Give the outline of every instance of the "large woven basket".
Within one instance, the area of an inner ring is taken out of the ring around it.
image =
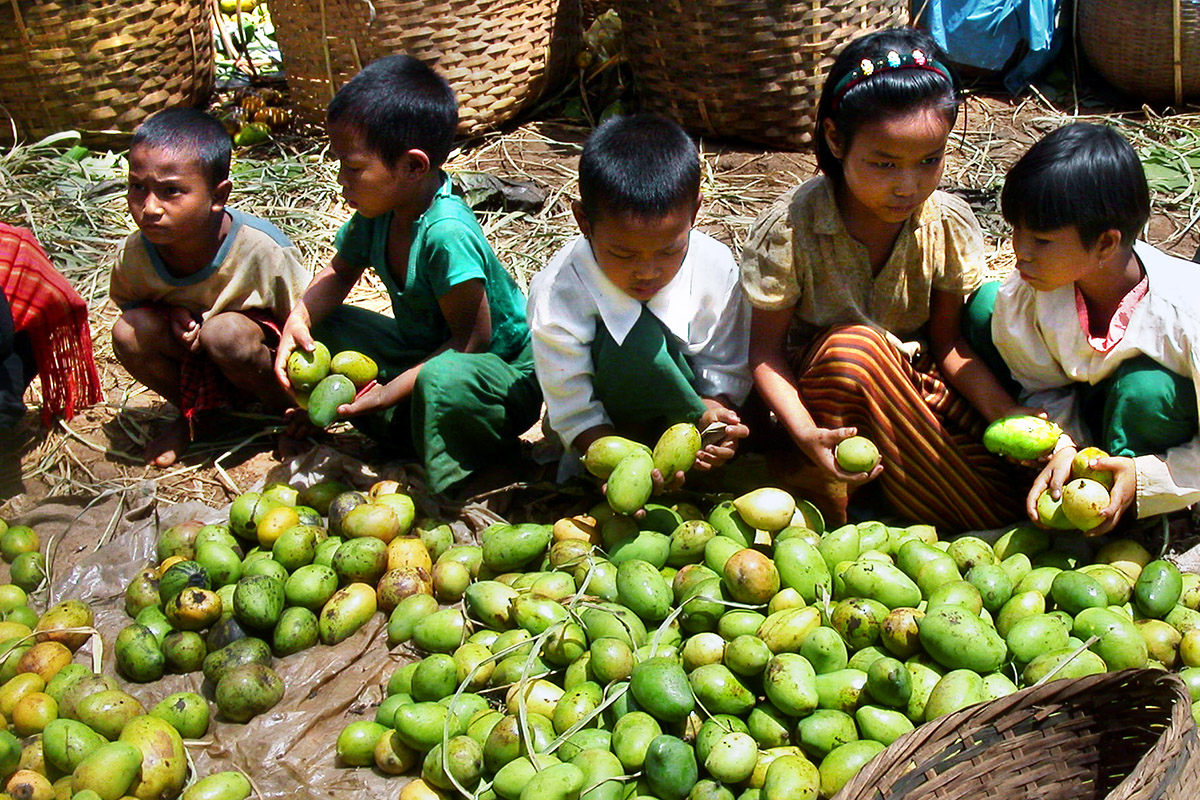
[[[1090,63],[1108,82],[1138,102],[1180,102],[1200,95],[1200,4],[1193,0],[1077,0],[1077,33],[1079,42]]]
[[[861,34],[908,22],[909,0],[804,0],[618,0],[627,51],[643,106],[668,115],[696,134],[741,138],[785,149],[800,149],[812,140],[818,98],[826,75],[839,48]]]
[[[65,129],[79,130],[87,142],[94,143],[131,132],[146,116],[167,106],[203,104],[212,90],[214,65],[209,0],[0,0],[0,105],[14,123],[18,137],[32,139]],[[11,141],[11,131],[7,124],[0,124],[0,141]]]
[[[1194,800],[1200,796],[1200,748],[1187,689],[1178,676],[1156,670],[1127,670],[1072,680],[1052,681],[989,703],[972,706],[930,722],[897,739],[837,794],[833,800],[1134,800]]]
[[[394,53],[408,53],[436,67],[450,81],[460,102],[460,134],[472,134],[500,125],[534,102],[567,75],[580,37],[580,0],[372,0],[270,0],[270,7],[293,99],[303,120],[321,124],[333,93],[371,60]]]

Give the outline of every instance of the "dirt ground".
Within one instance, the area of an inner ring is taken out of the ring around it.
[[[32,411],[21,428],[0,443],[0,517],[16,517],[51,495],[93,495],[149,479],[156,481],[160,499],[170,502],[196,499],[217,507],[257,482],[280,460],[274,451],[279,421],[252,414],[222,418],[217,436],[197,442],[180,462],[167,470],[145,466],[140,454],[146,440],[170,413],[159,397],[133,384],[112,356],[109,333],[115,312],[107,303],[98,303],[91,314],[95,349],[107,401],[47,430]],[[576,233],[568,211],[578,153],[586,129],[535,121],[508,132],[484,138],[457,155],[449,167],[533,182],[548,193],[547,203],[537,214],[484,213],[484,226],[498,253],[523,285],[556,248]],[[996,206],[997,191],[1006,168],[1042,133],[1064,122],[1064,113],[1037,96],[1019,100],[981,92],[967,98],[942,186],[970,199],[989,235],[990,265],[994,275],[1002,275],[1009,263]],[[765,151],[740,143],[702,142],[706,170],[700,228],[737,250],[752,221],[773,199],[815,172],[812,154]],[[1184,212],[1159,209],[1151,222],[1148,239],[1181,256],[1191,257],[1199,240]],[[320,440],[368,461],[381,456],[371,443],[351,431],[322,434]],[[378,308],[385,304],[370,286],[354,296]],[[36,382],[26,400],[38,402]]]

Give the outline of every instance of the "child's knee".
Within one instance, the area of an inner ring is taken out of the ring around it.
[[[244,315],[234,312],[214,314],[205,321],[199,332],[199,341],[201,349],[218,364],[238,364],[250,362],[258,356],[265,347],[261,330],[256,323]]]
[[[112,331],[112,341],[114,353],[119,362],[126,363],[160,350],[162,342],[168,341],[171,334],[166,319],[158,310],[150,308],[135,308],[124,311],[114,324]]]

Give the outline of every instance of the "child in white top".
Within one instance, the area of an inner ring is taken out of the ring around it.
[[[582,235],[562,248],[530,285],[529,311],[536,370],[545,398],[549,425],[568,450],[580,456],[596,438],[617,432],[650,443],[673,422],[689,421],[703,428],[714,422],[726,423],[724,435],[699,453],[695,467],[706,471],[730,459],[747,431],[736,410],[750,389],[747,359],[749,308],[739,284],[736,264],[728,247],[693,229],[699,205],[700,166],[696,146],[676,124],[652,114],[613,119],[598,128],[588,140],[580,161],[580,199],[573,207]],[[659,476],[674,484],[681,476]]]
[[[991,326],[996,347],[1020,386],[1025,405],[1039,406],[1070,432],[1033,484],[1026,501],[1031,519],[1037,520],[1035,501],[1045,488],[1056,498],[1069,475],[1077,444],[1094,444],[1110,454],[1092,461],[1092,467],[1113,472],[1115,480],[1104,522],[1086,533],[1096,535],[1107,532],[1131,509],[1140,518],[1182,509],[1200,500],[1200,438],[1196,438],[1200,381],[1200,281],[1196,265],[1164,253],[1136,238],[1150,216],[1149,191],[1135,150],[1111,127],[1078,123],[1055,130],[1032,147],[1008,173],[1002,195],[1003,216],[1012,224],[1016,269],[999,290]]]

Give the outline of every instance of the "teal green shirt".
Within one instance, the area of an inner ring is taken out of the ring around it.
[[[463,281],[483,279],[490,310],[492,331],[490,352],[510,361],[524,349],[529,340],[524,298],[519,288],[491,249],[472,211],[461,198],[451,193],[451,180],[447,175],[427,210],[414,223],[404,286],[399,286],[387,263],[387,238],[393,215],[389,213],[375,218],[365,218],[357,213],[338,230],[335,243],[339,256],[351,266],[373,268],[385,285],[391,299],[394,317],[406,343],[417,350],[431,353],[450,339],[450,331],[437,300]]]

